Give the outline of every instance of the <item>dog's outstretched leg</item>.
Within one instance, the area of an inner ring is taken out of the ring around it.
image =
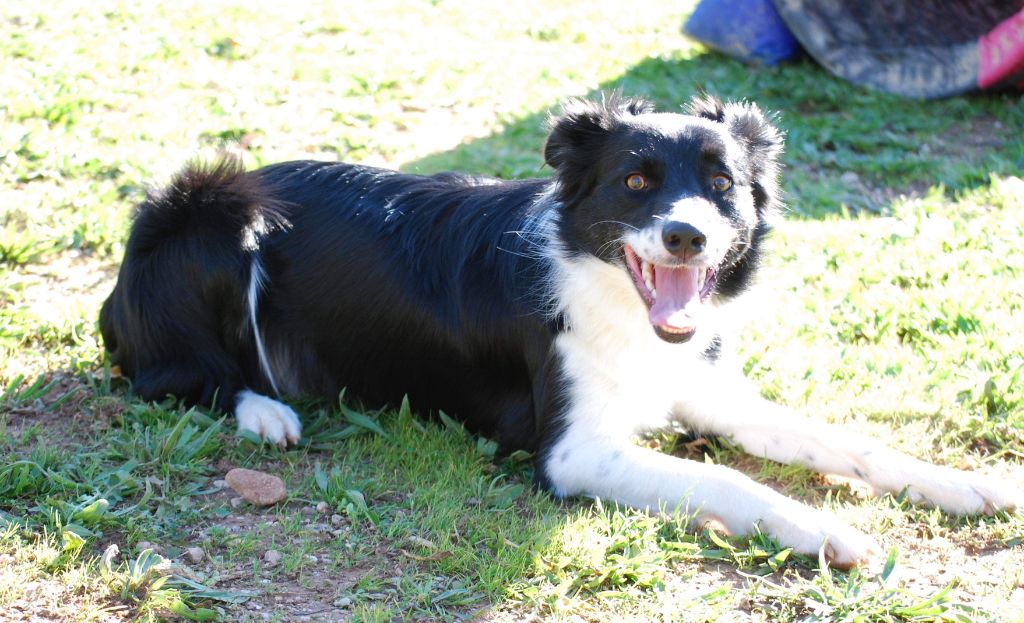
[[[912,501],[935,506],[949,513],[960,515],[986,513],[1024,507],[1024,493],[1019,486],[984,475],[931,464],[893,450],[877,440],[798,416],[789,410],[759,397],[744,379],[738,378],[730,384],[731,392],[687,401],[682,406],[683,420],[701,430],[725,436],[751,454],[788,464],[800,464],[819,472],[859,479],[867,483],[878,493],[897,493],[905,490]]]
[[[693,516],[697,524],[712,521],[722,524],[731,534],[749,534],[759,529],[800,554],[816,555],[821,551],[832,566],[844,568],[867,563],[880,552],[873,540],[833,515],[799,503],[727,467],[686,460],[634,445],[635,435],[670,426],[676,389],[704,391],[698,387],[669,387],[674,377],[630,376],[631,365],[608,370],[607,349],[601,348],[600,336],[562,334],[534,384],[534,400],[544,428],[537,458],[538,482],[556,496],[591,496],[654,512],[683,511]],[[628,361],[625,356],[612,362]]]
[[[716,520],[734,534],[748,534],[757,528],[800,553],[814,555],[823,549],[826,558],[834,567],[845,568],[865,563],[879,554],[879,548],[871,538],[844,523],[834,516],[799,503],[726,467],[682,459],[639,447],[626,440],[616,440],[595,436],[579,427],[570,426],[551,448],[542,467],[547,482],[556,496],[585,495],[615,501],[636,508],[667,511],[680,510],[695,515],[697,524]]]
[[[266,441],[282,446],[297,443],[301,435],[301,424],[296,412],[284,403],[248,390],[243,390],[236,395],[235,415],[239,432],[246,430],[253,432]]]

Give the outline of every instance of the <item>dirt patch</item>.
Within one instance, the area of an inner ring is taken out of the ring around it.
[[[953,124],[946,132],[933,135],[922,147],[924,156],[931,154],[954,156],[959,159],[979,159],[996,148],[1001,147],[1015,133],[998,120],[990,117],[974,117],[965,124]]]
[[[0,407],[0,415],[5,421],[7,435],[12,438],[22,438],[27,435],[35,435],[45,440],[48,446],[65,450],[76,450],[81,448],[97,428],[104,428],[111,419],[119,416],[124,411],[124,402],[115,398],[97,398],[86,383],[67,372],[54,372],[43,375],[42,387],[52,385],[51,389],[38,399]]]
[[[343,554],[353,530],[347,519],[317,511],[314,507],[291,505],[262,510],[234,499],[237,495],[227,487],[206,497],[203,514],[209,517],[224,516],[197,527],[185,538],[190,544],[201,545],[205,554],[204,562],[197,565],[186,565],[184,556],[178,555],[177,559],[183,575],[216,589],[252,595],[242,604],[223,605],[228,621],[284,620],[289,621],[349,621],[354,600],[348,594],[362,578],[389,565],[386,551],[371,564],[349,565]],[[268,551],[277,552],[275,559],[266,555]]]

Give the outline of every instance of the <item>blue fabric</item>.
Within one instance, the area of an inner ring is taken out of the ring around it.
[[[747,61],[753,61],[772,66],[799,53],[800,45],[784,23],[770,0],[702,0],[683,26],[684,33],[709,47],[728,55]]]

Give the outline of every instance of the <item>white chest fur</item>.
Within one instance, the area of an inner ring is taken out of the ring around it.
[[[670,344],[657,337],[650,324],[647,311],[624,269],[591,257],[556,260],[556,298],[559,309],[566,316],[570,330],[558,337],[556,347],[562,358],[576,414],[593,414],[590,430],[603,430],[610,435],[634,434],[665,427],[670,422],[674,406],[685,399],[688,391],[700,391],[699,384],[709,377],[709,365],[701,356],[730,322],[725,309],[710,302],[696,334],[688,343]]]

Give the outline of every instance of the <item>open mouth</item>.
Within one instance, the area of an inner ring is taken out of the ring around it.
[[[716,272],[708,267],[671,266],[657,265],[640,258],[629,245],[624,245],[623,250],[627,267],[635,287],[649,310],[649,319],[654,330],[662,339],[672,342],[686,342],[695,333],[704,302],[709,296],[715,284]]]

